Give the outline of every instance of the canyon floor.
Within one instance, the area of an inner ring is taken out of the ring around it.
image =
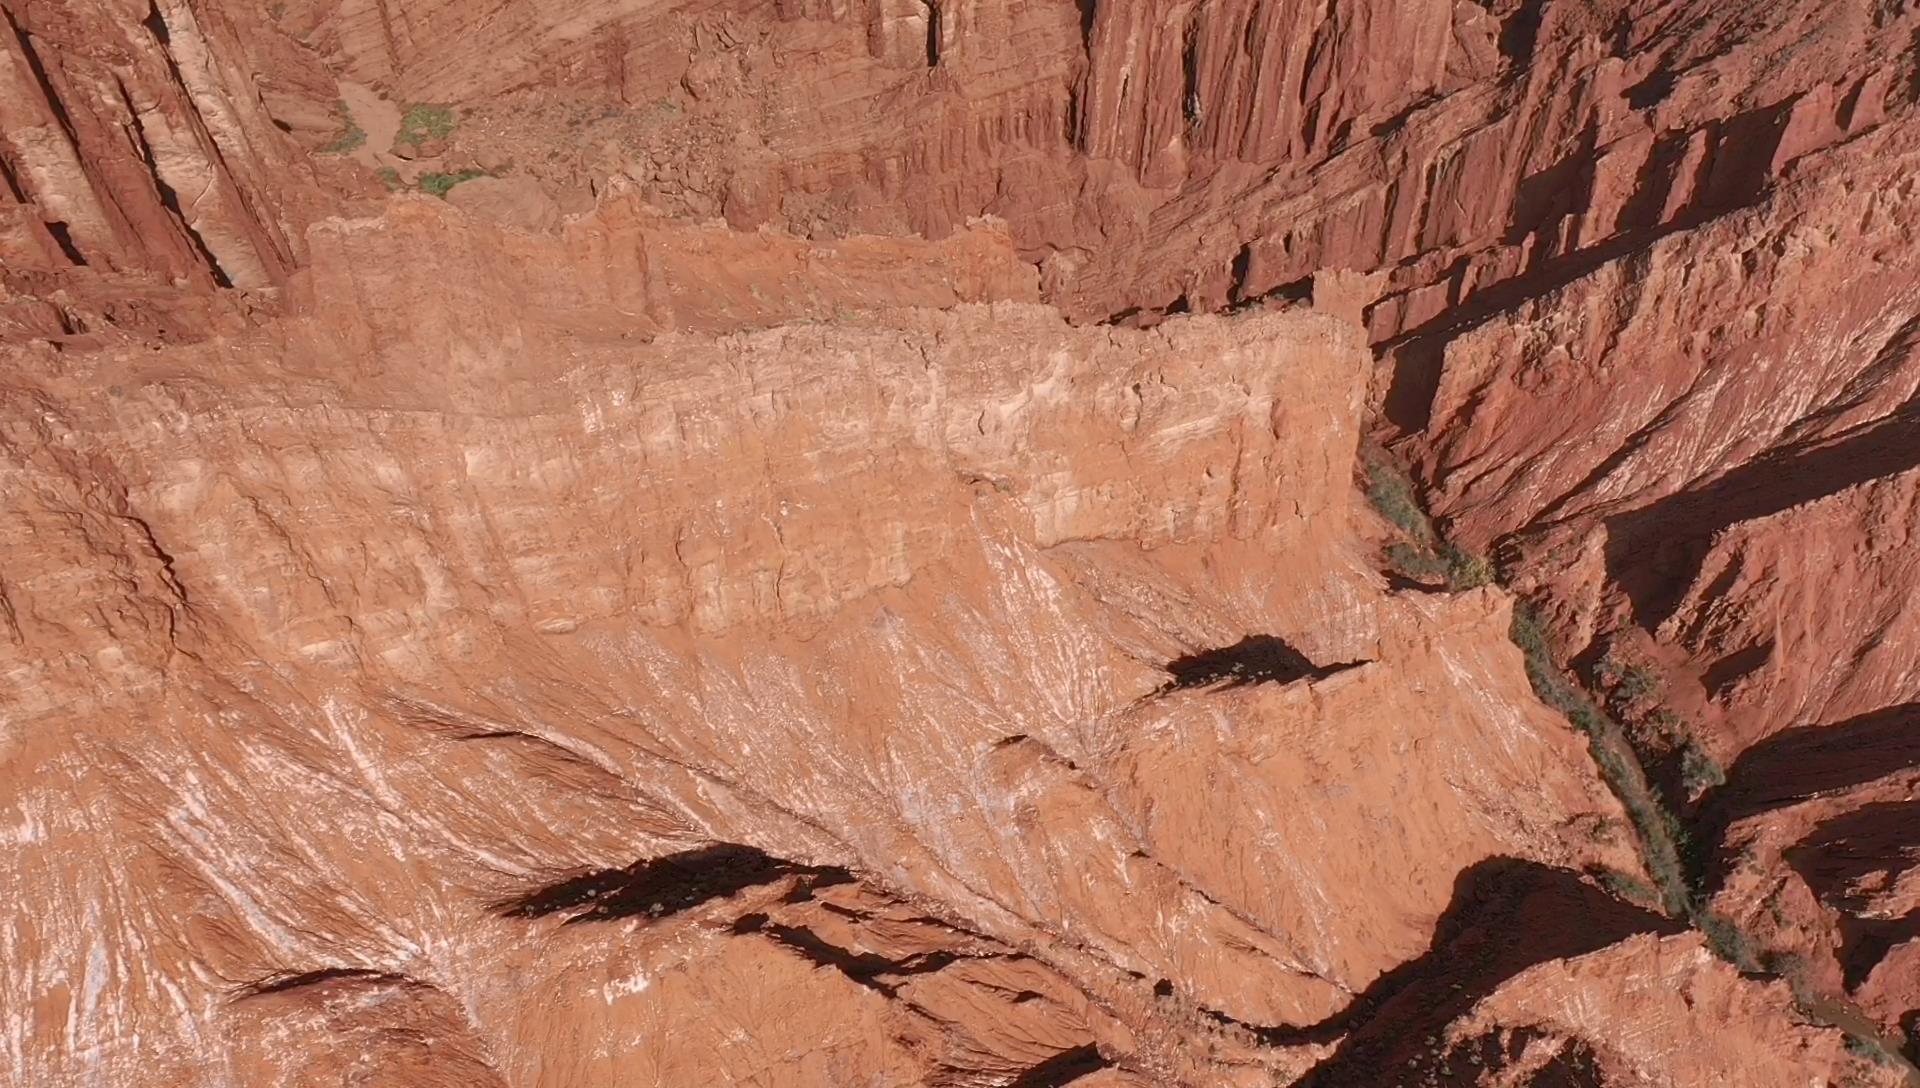
[[[0,0],[0,931],[0,1085],[467,1088],[1344,1086],[1897,1088],[1920,1075],[1920,5],[1905,0],[537,0]]]

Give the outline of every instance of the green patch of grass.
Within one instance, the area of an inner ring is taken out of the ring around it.
[[[1370,457],[1367,462],[1368,484],[1367,495],[1374,508],[1392,524],[1423,544],[1433,541],[1436,535],[1427,516],[1415,496],[1411,480],[1385,457]]]
[[[1530,607],[1516,603],[1509,636],[1523,654],[1527,674],[1538,698],[1564,715],[1575,728],[1588,737],[1590,751],[1607,784],[1625,808],[1641,839],[1643,859],[1659,890],[1658,900],[1675,916],[1687,914],[1693,899],[1682,864],[1687,835],[1675,816],[1660,803],[1648,785],[1622,730],[1562,671],[1552,657],[1545,630]]]
[[[341,100],[336,102],[335,113],[342,119],[343,127],[341,134],[331,143],[320,150],[327,154],[347,154],[365,145],[368,135],[355,121],[345,101]]]
[[[392,167],[383,167],[378,170],[377,175],[389,192],[399,191],[405,185],[397,170]]]
[[[418,145],[430,139],[445,139],[458,125],[452,108],[446,106],[427,104],[415,104],[407,107],[402,116],[396,142],[406,144]]]
[[[433,172],[422,175],[418,183],[420,190],[444,200],[452,188],[462,183],[485,175],[485,172],[477,169],[467,169],[451,173]]]

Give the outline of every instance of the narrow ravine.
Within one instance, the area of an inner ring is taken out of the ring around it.
[[[1920,1069],[1902,1054],[1902,1041],[1888,1037],[1858,1005],[1844,995],[1818,993],[1774,965],[1770,954],[1733,920],[1713,909],[1697,880],[1699,867],[1687,864],[1692,852],[1712,845],[1693,842],[1693,830],[1661,799],[1623,726],[1603,709],[1602,699],[1556,660],[1547,633],[1532,605],[1516,593],[1510,637],[1522,653],[1535,695],[1585,737],[1599,775],[1630,816],[1645,870],[1656,886],[1642,889],[1633,878],[1603,881],[1617,898],[1651,897],[1666,914],[1703,934],[1711,951],[1745,975],[1789,985],[1797,1008],[1811,1022],[1846,1032],[1851,1050],[1870,1060],[1899,1069],[1908,1083],[1920,1088]],[[1427,511],[1411,475],[1384,448],[1368,452],[1366,491],[1372,505],[1404,538],[1391,544],[1384,555],[1392,576],[1417,579],[1426,588],[1454,592],[1493,582],[1507,589],[1512,575],[1449,541]]]

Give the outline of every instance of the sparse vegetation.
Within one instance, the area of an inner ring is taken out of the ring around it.
[[[1691,728],[1683,718],[1669,707],[1661,706],[1653,710],[1645,719],[1648,728],[1655,735],[1670,743],[1680,743],[1690,736]]]
[[[1368,456],[1366,463],[1369,484],[1367,495],[1374,508],[1391,523],[1423,545],[1430,545],[1436,536],[1430,521],[1414,494],[1412,481],[1384,455]]]
[[[450,135],[457,126],[457,121],[451,108],[439,105],[415,104],[407,107],[403,113],[396,139],[396,143],[419,145],[429,140],[443,139]]]
[[[1693,912],[1693,924],[1706,937],[1709,949],[1723,960],[1743,972],[1754,973],[1762,969],[1750,938],[1735,922],[1710,908],[1700,907]]]
[[[343,124],[342,132],[333,142],[322,149],[323,154],[344,154],[349,153],[365,145],[367,138],[366,132],[357,124],[344,100],[336,101],[335,112],[341,119]]]
[[[1522,651],[1529,679],[1538,698],[1564,715],[1573,726],[1589,738],[1589,750],[1609,787],[1621,801],[1640,836],[1646,868],[1659,887],[1658,899],[1673,915],[1686,916],[1694,903],[1681,862],[1687,836],[1679,822],[1654,795],[1621,729],[1554,663],[1544,629],[1530,607],[1516,603],[1509,637]]]
[[[1639,835],[1643,862],[1655,886],[1613,869],[1595,869],[1591,874],[1611,894],[1623,900],[1659,906],[1702,933],[1711,952],[1741,972],[1783,978],[1792,988],[1799,1011],[1815,1022],[1845,1031],[1848,1051],[1863,1059],[1901,1069],[1910,1083],[1920,1085],[1920,1074],[1850,1002],[1812,992],[1803,963],[1791,953],[1777,954],[1758,945],[1737,921],[1713,909],[1699,889],[1693,886],[1681,861],[1692,849],[1686,829],[1648,782],[1639,752],[1620,723],[1596,703],[1596,692],[1605,691],[1608,706],[1631,713],[1640,739],[1656,738],[1664,751],[1680,750],[1682,780],[1691,797],[1726,780],[1724,771],[1695,739],[1691,725],[1670,707],[1654,702],[1666,685],[1652,666],[1608,655],[1595,670],[1593,689],[1581,685],[1555,662],[1541,619],[1524,603],[1516,601],[1509,635],[1522,654],[1529,680],[1537,696],[1588,738],[1590,751],[1603,778],[1622,804]],[[1457,588],[1500,580],[1491,565],[1452,544],[1436,531],[1415,498],[1411,481],[1382,454],[1367,458],[1368,498],[1384,517],[1413,539],[1388,547],[1385,558],[1404,573],[1433,577],[1443,568],[1450,586]],[[1777,903],[1771,903],[1777,925],[1783,922]]]
[[[1448,584],[1451,589],[1460,591],[1490,584],[1495,581],[1495,572],[1490,562],[1485,558],[1449,544],[1446,548]]]
[[[1879,1065],[1897,1068],[1905,1067],[1905,1063],[1892,1053],[1880,1041],[1849,1033],[1844,1042],[1845,1049],[1851,1054]]]
[[[1655,694],[1663,686],[1659,674],[1647,664],[1628,660],[1615,651],[1608,654],[1596,669],[1597,676],[1617,706],[1630,707]]]
[[[1723,784],[1726,780],[1724,771],[1714,759],[1692,739],[1688,738],[1682,745],[1682,782],[1690,797],[1695,797],[1706,790]]]
[[[1405,541],[1395,541],[1386,549],[1386,559],[1393,569],[1406,576],[1423,580],[1445,578],[1449,573],[1449,564],[1441,557]]]
[[[396,168],[390,167],[381,167],[377,173],[384,186],[391,192],[397,191],[405,185]]]
[[[433,172],[422,175],[417,185],[421,191],[440,198],[444,200],[451,189],[462,183],[485,175],[484,171],[472,168],[450,173]]]
[[[1384,555],[1393,570],[1416,580],[1443,580],[1451,591],[1460,591],[1493,583],[1497,579],[1492,564],[1485,558],[1443,540],[1419,502],[1411,479],[1382,451],[1370,451],[1363,455],[1367,473],[1367,497],[1376,510],[1408,539],[1392,542]]]
[[[1626,901],[1657,908],[1663,904],[1659,890],[1630,874],[1609,868],[1602,868],[1595,874],[1598,881],[1611,895]]]

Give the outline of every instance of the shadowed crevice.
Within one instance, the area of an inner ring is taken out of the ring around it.
[[[765,913],[750,913],[737,920],[732,927],[735,934],[757,933],[794,952],[816,965],[833,969],[855,983],[891,997],[898,993],[895,979],[936,972],[965,957],[950,950],[935,950],[895,959],[876,953],[849,949],[826,940],[807,927],[774,922]]]
[[[1500,51],[1509,63],[1511,71],[1518,73],[1526,71],[1531,64],[1544,18],[1546,0],[1522,0],[1518,7],[1502,21],[1498,42]]]
[[[1865,982],[1879,964],[1896,947],[1920,938],[1920,908],[1893,919],[1866,918],[1850,914],[1841,914],[1838,926],[1841,945],[1839,958],[1843,973],[1843,986],[1852,992]]]
[[[1842,440],[1784,448],[1741,465],[1708,484],[1672,494],[1641,509],[1608,519],[1607,563],[1610,575],[1631,601],[1636,622],[1654,631],[1677,609],[1719,534],[1738,524],[1773,515],[1827,495],[1920,466],[1920,400],[1912,400],[1882,420]]]
[[[1863,890],[1877,874],[1887,873],[1890,881],[1916,864],[1915,847],[1920,845],[1920,802],[1895,801],[1865,805],[1821,823],[1796,844],[1783,852],[1783,860],[1799,875],[1820,902],[1837,913],[1841,946],[1839,954],[1846,989],[1855,989],[1894,946],[1920,935],[1920,910],[1892,919],[1864,916],[1872,907],[1871,894]]]
[[[1164,667],[1171,677],[1159,692],[1219,685],[1230,687],[1270,682],[1283,684],[1302,679],[1321,679],[1368,662],[1351,662],[1319,666],[1282,639],[1272,635],[1251,635],[1230,646],[1197,652],[1174,659]]]
[[[737,844],[720,844],[637,862],[623,869],[598,871],[548,886],[501,904],[497,913],[509,917],[541,917],[559,913],[571,914],[566,923],[610,920],[643,915],[654,919],[670,916],[755,886],[770,884],[793,875],[804,876],[808,896],[813,888],[852,881],[850,872],[840,867],[804,865],[769,855],[754,847]]]
[[[1666,237],[1700,227],[1714,218],[1759,202],[1774,179],[1769,169],[1790,105],[1782,103],[1749,111],[1704,127],[1711,148],[1696,177],[1682,178],[1671,174],[1680,168],[1689,134],[1679,134],[1658,147],[1615,234],[1581,248],[1559,251],[1546,238],[1524,271],[1462,293],[1469,262],[1464,257],[1447,273],[1453,282],[1448,305],[1426,321],[1376,344],[1380,359],[1387,360],[1392,372],[1381,412],[1396,432],[1410,434],[1428,430],[1448,344],[1499,316],[1558,291],[1618,259],[1644,252]],[[1686,193],[1685,203],[1663,222],[1657,217],[1676,190]],[[1553,213],[1521,203],[1514,212],[1530,216]],[[1543,197],[1556,195],[1547,180],[1539,191]],[[1521,34],[1511,44],[1530,46]],[[1528,24],[1522,21],[1508,24],[1517,31]]]
[[[1031,1067],[1009,1082],[1008,1088],[1062,1088],[1084,1077],[1109,1067],[1112,1063],[1103,1057],[1092,1043],[1064,1051]]]
[[[237,999],[281,993],[302,988],[342,982],[388,985],[419,985],[416,981],[406,976],[369,969],[349,968],[326,968],[306,972],[276,975],[249,985]]]
[[[1745,750],[1728,769],[1725,783],[1707,792],[1699,802],[1693,837],[1701,847],[1696,875],[1701,886],[1711,891],[1719,887],[1737,861],[1725,847],[1726,832],[1735,824],[1760,814],[1804,801],[1814,796],[1851,789],[1903,770],[1920,767],[1920,703],[1906,703],[1863,714],[1834,725],[1792,729],[1774,735]]]
[[[1540,1042],[1552,1042],[1551,1034],[1534,1028],[1523,1027],[1515,1029],[1494,1029],[1446,1048],[1442,1053],[1430,1055],[1410,1069],[1399,1072],[1400,1082],[1469,1085],[1479,1083],[1484,1072],[1510,1070],[1524,1062],[1529,1048]],[[1523,1081],[1501,1081],[1517,1088],[1609,1088],[1596,1050],[1584,1040],[1562,1040],[1557,1053],[1527,1073]]]
[[[1272,1046],[1338,1042],[1338,1047],[1301,1082],[1309,1088],[1342,1088],[1377,1085],[1385,1073],[1405,1069],[1418,1060],[1428,1036],[1437,1034],[1512,977],[1537,964],[1590,953],[1640,933],[1674,934],[1684,927],[1669,918],[1615,899],[1574,872],[1513,858],[1493,858],[1466,869],[1457,878],[1452,901],[1438,921],[1427,952],[1376,979],[1348,1008],[1317,1024],[1294,1028],[1255,1029],[1262,1042]]]

